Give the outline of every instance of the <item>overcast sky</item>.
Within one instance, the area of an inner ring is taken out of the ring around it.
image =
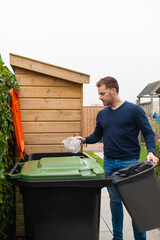
[[[0,35],[0,52],[4,62],[9,68],[9,52],[63,67],[91,75],[90,76],[90,84],[84,86],[84,105],[100,104],[97,93],[96,82],[101,78],[108,76],[113,76],[119,81],[120,89],[120,97],[124,100],[135,102],[137,96],[148,83],[160,80],[160,0],[58,0],[0,0],[0,16],[1,20]]]

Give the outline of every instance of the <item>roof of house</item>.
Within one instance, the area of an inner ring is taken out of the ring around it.
[[[88,83],[90,82],[90,75],[82,73],[68,69],[57,66],[39,61],[28,58],[14,54],[10,53],[10,64],[15,72],[15,70],[16,67],[29,70],[32,71],[47,75],[74,82],[81,84]]]
[[[137,97],[139,98],[144,96],[149,95],[160,94],[160,81],[155,81],[157,82],[148,83],[146,87],[141,91]]]

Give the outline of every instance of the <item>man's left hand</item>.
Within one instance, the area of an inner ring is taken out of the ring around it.
[[[149,152],[147,156],[147,163],[149,164],[151,160],[154,164],[155,164],[155,166],[158,164],[159,160],[154,154],[155,153]]]

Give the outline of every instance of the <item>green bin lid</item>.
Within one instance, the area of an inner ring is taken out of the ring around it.
[[[82,158],[78,156],[73,156],[69,157],[56,157],[42,158],[39,160],[35,160],[26,162],[23,166],[20,173],[18,174],[12,175],[11,178],[15,178],[29,180],[38,180],[57,179],[69,179],[78,178],[76,179],[85,178],[94,178],[101,177],[105,175],[104,169],[97,163],[95,159],[89,158]]]

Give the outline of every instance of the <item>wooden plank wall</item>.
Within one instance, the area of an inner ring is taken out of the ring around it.
[[[61,152],[65,151],[64,147],[61,141],[66,138],[71,136],[82,135],[82,112],[83,90],[83,85],[69,81],[48,76],[31,71],[25,70],[20,68],[16,68],[15,71],[16,78],[20,87],[19,94],[21,114],[25,145],[25,151],[27,154],[47,152]],[[16,194],[17,201],[16,206],[16,228],[17,236],[24,236],[24,230],[23,209],[22,198],[17,189]],[[18,150],[16,148],[16,156],[18,159],[19,155]]]
[[[17,80],[19,84],[20,88],[19,93],[21,113],[23,130],[24,134],[24,138],[26,149],[26,154],[31,154],[34,152],[57,152],[66,151],[61,143],[62,140],[70,136],[73,136],[82,132],[81,116],[82,100],[81,101],[82,93],[82,88],[81,84],[79,84],[55,78],[29,71],[21,69],[16,68],[15,72]]]
[[[87,107],[83,107],[83,135],[84,137],[88,136],[92,133],[93,133],[94,130],[96,125],[96,121],[97,113],[105,107],[101,106],[89,106]]]

